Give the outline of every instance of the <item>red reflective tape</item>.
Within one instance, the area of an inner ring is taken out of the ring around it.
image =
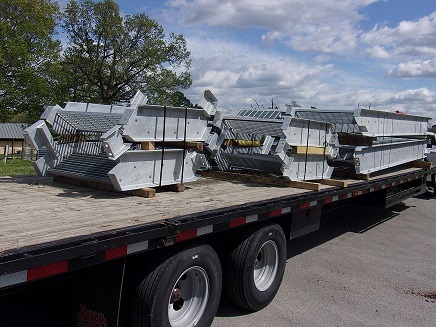
[[[68,261],[62,261],[56,263],[50,264],[35,268],[29,269],[27,272],[27,281],[37,280],[42,278],[51,276],[62,273],[67,272],[68,268]]]
[[[274,210],[269,213],[269,217],[272,218],[278,216],[282,214],[282,209],[278,209]]]
[[[110,249],[105,251],[105,260],[109,260],[125,256],[127,255],[127,246],[121,246],[121,247]]]
[[[310,207],[310,202],[308,202],[300,205],[300,209],[305,209]]]
[[[379,187],[374,187],[374,191],[380,190],[379,189]]]
[[[326,204],[333,202],[333,197],[328,197],[330,198],[326,198],[324,201],[325,205]]]
[[[362,194],[364,194],[368,193],[369,190],[365,189],[366,190],[362,190]]]
[[[240,217],[235,219],[230,222],[230,227],[234,227],[246,224],[246,217]]]
[[[181,232],[176,236],[175,241],[176,242],[178,242],[193,238],[197,237],[197,229],[193,229],[195,230],[190,230]]]
[[[343,199],[345,199],[349,198],[349,195],[348,194],[344,194],[343,197]]]

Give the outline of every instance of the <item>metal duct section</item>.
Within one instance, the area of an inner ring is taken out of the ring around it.
[[[25,133],[28,141],[43,154],[34,164],[39,175],[49,174],[113,184],[114,188],[121,191],[195,181],[198,177],[195,173],[199,167],[207,164],[205,155],[186,149],[186,142],[204,142],[211,130],[210,123],[213,119],[217,106],[217,100],[210,91],[205,91],[199,103],[202,108],[189,108],[145,105],[146,97],[138,91],[129,106],[114,106],[80,103],[68,103],[64,109],[58,106],[49,108],[41,115],[41,120],[28,128]],[[144,150],[151,144],[153,149]],[[149,143],[146,147],[145,142]]]
[[[338,136],[338,143],[339,153],[334,162],[334,166],[352,166],[357,174],[371,173],[412,161],[424,159],[427,140],[426,134],[429,126],[429,118],[365,109],[357,109],[353,111],[327,110],[293,108],[287,113],[294,117],[324,121],[331,123],[334,131]]]
[[[287,116],[280,111],[266,110],[243,110],[239,112],[242,116],[224,116],[220,121],[219,129],[224,136],[214,159],[215,163],[219,169],[224,170],[246,169],[260,171],[280,175],[292,180],[309,180],[329,178],[333,170],[327,163],[327,159],[335,157],[337,151],[333,146],[335,139],[331,131],[332,127],[331,123],[314,121]],[[255,117],[276,117],[271,119]]]

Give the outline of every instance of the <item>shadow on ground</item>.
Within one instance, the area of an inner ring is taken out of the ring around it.
[[[292,240],[288,241],[288,259],[298,255],[336,238],[346,233],[363,233],[391,219],[393,219],[401,212],[410,207],[403,203],[400,203],[388,209],[384,209],[357,204],[351,204],[322,213],[320,229],[317,231]],[[219,308],[216,315],[219,317],[230,317],[248,315],[251,311],[238,307],[231,302],[223,288],[222,296]],[[430,195],[422,195],[427,198]]]

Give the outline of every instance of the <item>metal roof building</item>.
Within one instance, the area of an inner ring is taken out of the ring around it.
[[[24,140],[24,136],[23,132],[24,130],[28,125],[23,123],[0,123],[0,139],[5,140]]]
[[[28,125],[23,123],[0,123],[0,154],[5,154],[5,150],[6,151],[13,156],[17,154],[23,154],[23,150],[25,150],[26,144],[23,133],[24,129],[28,127]]]

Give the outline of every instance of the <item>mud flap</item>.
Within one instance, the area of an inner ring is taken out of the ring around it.
[[[118,260],[90,268],[78,274],[73,284],[73,310],[72,325],[76,327],[99,327],[118,326],[119,316],[120,292],[121,294],[124,269],[124,260]]]

